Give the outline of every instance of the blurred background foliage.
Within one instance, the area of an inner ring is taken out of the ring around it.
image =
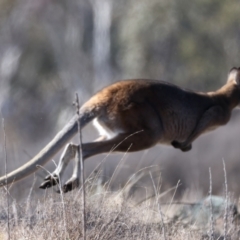
[[[9,169],[15,168],[27,160],[26,154],[33,155],[62,127],[73,114],[74,110],[71,104],[74,98],[75,92],[78,92],[82,103],[86,100],[95,92],[104,86],[120,79],[139,78],[151,78],[165,80],[193,90],[204,91],[213,90],[220,87],[226,80],[227,74],[231,67],[240,65],[239,59],[240,51],[240,6],[238,0],[227,1],[221,0],[199,0],[195,1],[187,0],[121,0],[115,1],[109,0],[0,0],[0,100],[1,116],[5,120],[9,161]],[[170,166],[165,180],[170,186],[176,183],[179,178],[184,182],[183,187],[187,189],[191,184],[185,178],[186,158],[194,162],[192,157],[199,158],[200,150],[205,153],[206,169],[218,158],[218,164],[222,169],[221,160],[230,145],[235,146],[231,141],[239,141],[239,134],[237,139],[231,137],[227,140],[229,145],[213,146],[215,155],[209,161],[209,151],[214,152],[205,143],[210,138],[204,138],[204,141],[192,155],[180,153],[169,148],[160,151],[157,158],[153,151],[148,159],[151,163],[156,162],[168,160]],[[231,153],[231,157],[227,155],[226,161],[239,162],[239,150],[234,148],[235,154]],[[4,160],[3,133],[2,129],[0,138],[1,142],[0,155],[1,165]],[[212,139],[222,140],[221,144],[226,144],[224,136],[213,135]],[[92,129],[86,131],[86,139],[91,138]],[[182,168],[175,163],[175,158],[179,158]],[[233,183],[231,191],[240,192]],[[209,183],[199,183],[206,189]],[[133,155],[132,162],[140,158]],[[239,119],[239,114],[234,114],[234,119]],[[225,149],[225,153],[219,153],[220,149]],[[207,175],[209,171],[201,170]],[[217,190],[222,186],[219,182]],[[198,177],[195,182],[201,182]],[[234,169],[230,163],[229,168]],[[193,170],[197,166],[193,164]],[[1,176],[3,171],[1,166]]]

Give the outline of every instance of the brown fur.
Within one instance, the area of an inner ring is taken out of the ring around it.
[[[203,133],[207,132],[227,123],[230,118],[232,109],[238,106],[240,102],[240,68],[233,68],[229,74],[227,82],[224,86],[215,92],[201,93],[183,89],[171,84],[161,81],[137,79],[138,80],[127,80],[118,82],[111,85],[98,92],[83,105],[80,111],[80,120],[83,127],[92,120],[96,119],[95,123],[102,137],[95,142],[85,143],[82,145],[84,159],[100,153],[104,153],[112,151],[118,151],[122,152],[129,151],[137,151],[149,148],[159,143],[170,145],[183,151],[189,151],[192,147],[192,142]],[[69,124],[32,160],[20,168],[9,174],[7,180],[9,182],[18,180],[35,171],[36,171],[36,165],[41,165],[48,161],[77,131],[77,117],[75,116]],[[46,177],[44,183],[40,186],[43,188],[49,187],[56,184],[69,161],[76,156],[77,152],[78,146],[72,144],[68,144],[60,160],[58,167],[51,175]],[[77,160],[75,166],[73,175],[64,186],[64,191],[68,191],[78,186],[79,180],[79,163]],[[5,177],[1,177],[0,184],[5,185]]]

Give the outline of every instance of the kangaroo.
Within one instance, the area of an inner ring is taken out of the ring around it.
[[[234,68],[230,70],[226,84],[216,91],[204,93],[187,90],[163,81],[140,79],[119,81],[101,90],[88,100],[80,109],[80,115],[75,115],[65,127],[55,136],[51,142],[32,159],[22,166],[8,174],[0,178],[0,185],[3,186],[10,183],[15,182],[38,170],[38,165],[43,165],[47,162],[66,144],[67,144],[62,154],[58,165],[54,172],[46,177],[40,188],[48,188],[57,184],[65,169],[70,160],[75,158],[75,165],[72,176],[63,186],[63,192],[67,192],[79,186],[80,171],[79,168],[80,163],[76,157],[79,146],[71,143],[66,143],[78,132],[78,119],[83,129],[87,124],[93,120],[94,125],[100,133],[100,137],[96,141],[82,144],[82,152],[84,160],[96,154],[112,152],[131,152],[143,150],[151,147],[157,144],[163,144],[170,145],[185,152],[191,150],[192,146],[192,142],[202,134],[215,129],[220,126],[225,125],[229,120],[233,109],[240,105],[240,68]]]

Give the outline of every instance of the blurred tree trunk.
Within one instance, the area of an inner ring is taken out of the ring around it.
[[[94,91],[110,83],[111,79],[111,71],[110,60],[111,52],[110,54],[111,42],[111,34],[110,36],[111,22],[112,4],[111,0],[91,0],[93,11],[94,18],[93,37],[93,53],[94,75],[94,80],[93,85]]]

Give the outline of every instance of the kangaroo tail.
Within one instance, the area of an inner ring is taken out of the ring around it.
[[[17,169],[9,173],[4,176],[0,177],[0,188],[6,185],[20,180],[24,178],[38,170],[38,166],[41,166],[45,164],[73,137],[78,131],[78,120],[79,116],[75,115],[61,131],[54,137],[52,141],[47,144],[38,154],[29,161]],[[80,124],[82,128],[88,123],[94,119],[99,113],[95,111],[89,111],[85,108],[80,108]]]

